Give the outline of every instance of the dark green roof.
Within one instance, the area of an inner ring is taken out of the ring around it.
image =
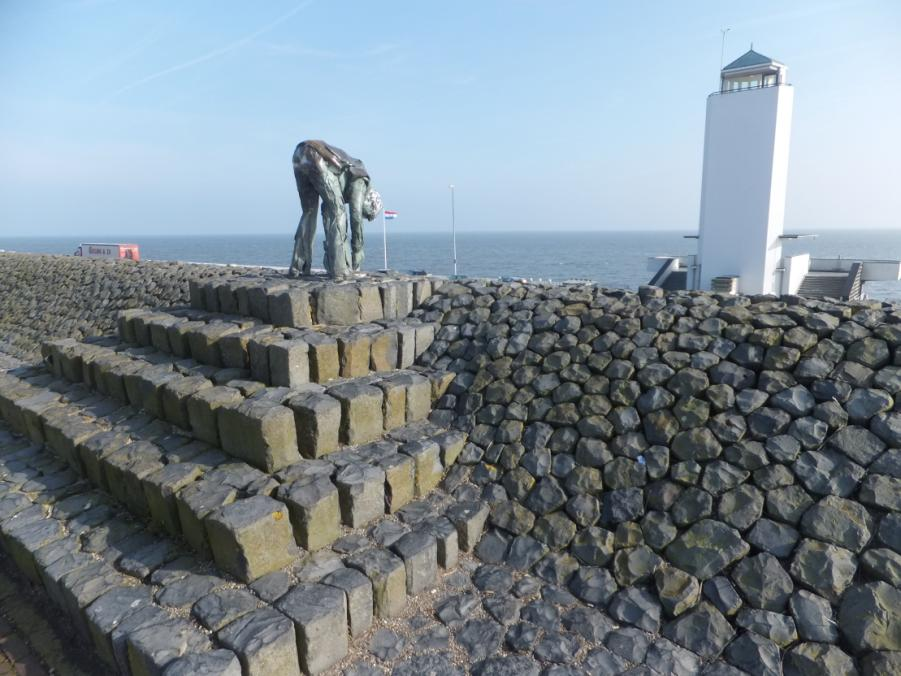
[[[756,66],[762,66],[776,64],[776,61],[768,57],[758,53],[752,49],[747,52],[735,60],[724,67],[723,71],[743,69]]]

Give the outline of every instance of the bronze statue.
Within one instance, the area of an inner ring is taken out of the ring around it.
[[[289,276],[310,274],[312,259],[312,247],[317,226],[317,214],[320,197],[325,237],[324,266],[329,276],[336,279],[346,278],[359,269],[363,261],[363,217],[370,221],[376,217],[382,207],[380,194],[370,187],[370,177],[362,161],[350,156],[344,151],[319,140],[308,140],[298,144],[292,157],[296,182],[302,208],[302,214],[295,238],[295,246]],[[347,243],[347,225],[345,215],[345,204],[350,206],[351,244],[349,252]]]

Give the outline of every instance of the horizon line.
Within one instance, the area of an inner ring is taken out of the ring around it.
[[[686,228],[641,228],[601,229],[568,229],[551,231],[540,229],[457,229],[457,233],[472,234],[558,234],[630,233],[648,232],[684,233],[688,235],[698,235],[697,227],[693,230]],[[216,233],[200,232],[188,233],[182,232],[166,234],[139,233],[125,236],[125,238],[177,238],[200,237],[236,237],[245,238],[263,236],[287,236],[292,233],[285,231],[263,231],[252,233]],[[108,239],[112,236],[122,238],[117,234],[96,232],[85,234],[22,234],[0,235],[0,240],[9,239],[48,239],[102,237]],[[834,232],[901,231],[901,227],[895,226],[880,227],[873,226],[869,227],[821,227],[819,231]],[[434,229],[425,230],[412,228],[394,228],[396,234],[450,235],[450,231]],[[791,234],[819,235],[818,231],[802,229]]]

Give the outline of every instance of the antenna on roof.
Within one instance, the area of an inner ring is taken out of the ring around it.
[[[750,50],[753,51],[753,42],[751,42],[750,45]]]
[[[722,71],[724,63],[724,49],[726,38],[726,34],[732,29],[727,27],[728,28],[721,28],[720,30],[722,35],[721,46],[721,58],[720,67]]]

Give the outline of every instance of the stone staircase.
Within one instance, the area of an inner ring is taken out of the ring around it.
[[[44,589],[92,643],[109,669],[131,674],[232,673],[321,673],[340,661],[352,640],[367,632],[374,619],[398,616],[411,597],[433,587],[440,571],[455,567],[458,553],[475,547],[489,511],[479,502],[457,502],[437,487],[464,447],[465,434],[429,423],[431,404],[443,395],[451,379],[445,372],[421,370],[412,362],[434,340],[434,326],[406,316],[432,289],[430,280],[398,280],[336,284],[255,277],[190,286],[192,307],[166,311],[128,310],[119,315],[117,335],[89,341],[59,340],[43,345],[45,364],[0,373],[0,410],[10,429],[0,431],[0,542],[26,576]]]

